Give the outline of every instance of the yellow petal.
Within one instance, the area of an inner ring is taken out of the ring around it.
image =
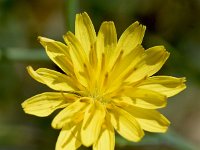
[[[152,132],[166,132],[170,123],[167,118],[166,118],[161,114],[158,111],[154,110],[145,109],[132,106],[127,106],[129,107],[125,107],[126,111],[130,113],[130,114],[134,116],[139,123],[142,128],[147,131]]]
[[[133,104],[133,105],[144,108],[151,109],[155,109],[165,107],[167,103],[167,97],[164,95],[160,94],[160,93],[149,90],[137,88],[128,88],[126,89],[125,89],[123,93],[125,97],[126,96],[132,98]]]
[[[89,53],[91,49],[92,46],[93,48],[96,39],[96,35],[94,27],[90,18],[87,13],[83,12],[85,13],[79,14],[76,15],[75,28],[75,35],[80,42],[87,55],[88,57],[89,55]]]
[[[98,139],[94,145],[93,143],[93,150],[114,150],[115,144],[115,135],[114,130],[109,120],[106,120],[104,124],[102,126],[99,138]]]
[[[68,76],[53,70],[48,69],[44,68],[40,68],[35,71],[34,72],[33,68],[30,66],[27,67],[28,72],[31,76],[33,78],[37,81],[41,83],[45,84],[51,88],[58,91],[73,91],[78,89],[74,83],[75,82],[77,82]]]
[[[122,136],[126,139],[130,141],[137,142],[144,136],[144,133],[140,126],[134,117],[130,114],[124,110],[118,107],[114,106],[113,105],[113,109],[110,110],[109,113],[111,120],[111,122],[116,131]]]
[[[133,49],[132,49],[130,53],[123,57],[124,58],[120,61],[118,63],[115,67],[114,65],[115,68],[112,69],[114,75],[116,73],[117,75],[121,74],[125,72],[128,72],[132,67],[133,69],[135,65],[139,62],[140,62],[145,52],[143,47],[140,45],[137,46]],[[124,52],[123,49],[122,52]]]
[[[94,101],[94,103],[91,103],[87,110],[86,110],[83,121],[83,125],[81,131],[81,140],[83,145],[87,146],[87,147],[92,145],[97,139],[100,133],[101,127],[105,117],[105,110],[101,103],[97,101]]]
[[[127,54],[138,45],[141,44],[143,39],[146,27],[138,24],[140,23],[138,22],[136,22],[134,23],[127,28],[123,33],[120,38],[117,45],[117,51],[116,55],[118,55],[122,49],[123,51],[124,49],[124,57]]]
[[[160,70],[160,69],[166,61],[169,56],[169,54],[165,49],[163,46],[157,46],[150,48],[145,51],[146,56],[135,66],[135,68],[132,73],[125,81],[132,83],[142,79],[147,76],[147,77],[152,75],[156,73],[156,72]]]
[[[61,108],[66,107],[69,103],[67,102],[73,102],[76,98],[77,100],[77,96],[71,94],[61,93],[51,92],[47,92],[45,93],[39,94],[32,97],[28,99],[24,102],[23,101],[22,106],[25,112],[29,114],[35,115],[40,117],[44,117],[49,115],[54,111],[59,108]]]
[[[88,61],[87,56],[80,42],[75,36],[73,33],[69,32],[63,36],[65,41],[68,45],[70,49],[69,51],[72,62],[74,66],[74,71],[76,76],[79,81],[83,86],[87,87],[87,81],[89,74],[88,75],[89,67],[89,59]]]
[[[97,54],[97,50],[95,46],[91,47],[91,49],[89,55],[89,60],[90,64],[94,71],[98,70],[97,69],[98,61]]]
[[[139,86],[139,88],[150,90],[157,92],[158,92],[169,97],[173,96],[177,94],[186,88],[186,85],[184,84],[185,80],[185,78],[179,78],[168,76],[152,76],[154,77],[150,77],[143,81]]]
[[[81,145],[81,142],[79,141],[80,131],[81,124],[79,124],[74,127],[70,127],[66,126],[61,130],[56,144],[56,150],[74,150],[78,149]]]
[[[119,88],[124,80],[125,79],[129,76],[131,72],[135,67],[135,65],[139,62],[140,62],[143,57],[145,52],[144,53],[144,48],[140,45],[138,45],[128,54],[120,60],[119,59],[117,60],[116,61],[111,72],[109,76],[109,84],[108,82],[109,87],[107,91],[106,92],[108,93],[113,91]],[[123,54],[123,51],[122,52]]]
[[[108,66],[110,62],[108,62],[112,60],[110,59],[115,59],[112,57],[115,52],[115,50],[117,43],[117,36],[116,29],[114,23],[110,21],[111,22],[103,22],[101,25],[100,29],[98,33],[97,46],[97,54],[100,62],[101,60],[102,53],[104,53],[106,58],[105,57],[106,62],[105,62]]]
[[[114,59],[114,55],[117,43],[117,35],[114,23],[112,22],[103,22],[98,33],[97,41],[96,44],[98,64],[98,69],[96,73],[97,79],[99,83],[99,88],[101,89],[103,85],[105,80],[106,80],[106,73],[111,67]]]
[[[69,48],[64,44],[60,42],[50,39],[42,37],[39,36],[38,38],[40,42],[44,47],[46,51],[47,54],[51,60],[67,74],[69,75],[74,74],[73,72],[73,68],[69,53]]]
[[[80,99],[71,104],[60,112],[53,120],[52,123],[52,127],[56,129],[59,129],[63,127],[69,123],[71,123],[75,121],[75,118],[77,118],[77,115],[80,115],[80,112],[84,112],[87,107],[89,99],[83,98],[81,99]]]

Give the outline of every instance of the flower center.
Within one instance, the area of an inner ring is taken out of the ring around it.
[[[97,100],[101,102],[102,103],[109,103],[110,100],[107,98],[103,96],[104,95],[100,93],[97,87],[93,92],[88,92],[87,96],[93,98],[95,100]]]

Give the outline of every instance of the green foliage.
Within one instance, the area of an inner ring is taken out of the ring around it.
[[[41,1],[39,0],[30,1],[24,0],[19,1],[9,0],[1,0],[0,3],[0,149],[41,150],[53,150],[59,132],[50,128],[51,121],[54,115],[45,119],[43,118],[39,119],[33,116],[25,115],[21,107],[21,103],[27,98],[35,94],[39,94],[43,91],[49,91],[49,89],[37,83],[29,77],[26,71],[26,65],[32,65],[35,67],[42,66],[59,69],[53,66],[37,40],[37,36],[45,36],[62,41],[62,34],[69,30],[74,31],[74,22],[76,13],[84,11],[88,12],[94,22],[96,29],[98,29],[102,21],[107,20],[114,20],[118,33],[120,33],[136,20],[147,26],[147,29],[143,45],[146,48],[156,45],[164,45],[171,55],[165,67],[158,73],[179,76],[185,76],[189,82],[188,87],[189,92],[184,92],[169,102],[170,107],[163,111],[169,117],[172,123],[172,129],[165,134],[149,134],[139,143],[131,143],[117,136],[116,139],[116,150],[135,150],[193,150],[200,149],[193,145],[199,146],[200,140],[198,133],[200,123],[198,114],[200,106],[198,98],[199,97],[200,73],[200,54],[199,50],[200,44],[200,22],[198,14],[200,14],[200,6],[198,0],[170,0],[166,1],[156,0],[70,0],[61,1],[53,0],[52,1],[46,0]],[[81,147],[80,149],[86,149]]]

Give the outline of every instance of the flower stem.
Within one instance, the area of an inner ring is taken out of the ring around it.
[[[28,49],[18,48],[0,48],[0,61],[8,60],[9,61],[24,61],[28,62],[32,61],[36,62],[37,61],[49,61],[49,59],[44,50],[32,49],[33,50]]]
[[[66,22],[67,30],[70,31],[74,32],[75,29],[74,28],[75,17],[73,16],[77,16],[76,15],[79,10],[79,1],[77,0],[65,0],[65,10]]]

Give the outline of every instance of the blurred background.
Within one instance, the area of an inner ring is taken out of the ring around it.
[[[116,26],[119,37],[124,30],[132,23],[138,21],[148,27],[144,38],[143,45],[146,48],[157,45],[164,45],[171,54],[170,58],[158,74],[172,75],[178,77],[187,77],[187,89],[178,95],[169,99],[167,108],[159,110],[168,117],[171,122],[171,126],[166,134],[152,134],[148,133],[140,143],[130,143],[118,136],[116,139],[116,150],[196,150],[200,149],[200,18],[200,0],[102,0],[20,0],[0,0],[0,150],[53,150],[56,142],[59,131],[51,128],[51,121],[57,112],[53,113],[50,117],[41,118],[25,114],[21,107],[21,103],[28,98],[36,94],[51,90],[45,86],[33,80],[27,73],[26,66],[30,65],[35,68],[44,67],[54,69],[58,69],[47,57],[44,50],[37,40],[38,35],[61,41],[63,41],[62,36],[69,30],[74,31],[74,24],[75,14],[85,11],[89,14],[97,32],[102,21],[114,21]],[[81,147],[80,150],[86,150],[86,148]]]

